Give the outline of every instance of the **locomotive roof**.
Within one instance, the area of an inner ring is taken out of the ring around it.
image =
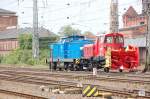
[[[84,36],[76,35],[72,35],[74,36],[69,36],[66,38],[84,38]]]
[[[85,38],[85,36],[76,35],[72,35],[72,36],[61,37],[61,39],[70,38]]]
[[[97,35],[97,37],[100,36],[124,36],[120,33],[107,33],[105,34],[101,34]]]
[[[124,36],[120,33],[107,33],[109,34],[105,34],[105,36]]]

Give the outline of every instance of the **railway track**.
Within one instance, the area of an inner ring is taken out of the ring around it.
[[[18,77],[12,78],[11,76],[7,77],[9,76],[4,76],[0,75],[0,79],[2,80],[13,81],[27,83],[33,84],[44,85],[54,85],[58,88],[62,89],[65,88],[69,88],[67,87],[72,88],[77,88],[77,86],[75,86],[79,83],[75,82],[61,81],[52,80],[48,80],[44,78],[40,78],[25,76],[21,76],[25,78],[24,79],[20,79],[20,77]],[[150,97],[150,92],[145,93],[147,94],[147,96],[143,96],[143,97],[137,95],[137,93],[133,92],[126,91],[116,90],[104,87],[99,85],[94,85],[98,87],[99,91],[107,92],[111,92],[114,96],[120,96],[120,95],[125,98],[130,97],[132,97],[134,93],[134,97],[136,97],[136,99],[142,99],[140,98],[145,99],[149,99]],[[20,96],[23,95],[21,96],[31,97],[35,97],[31,95],[26,95],[19,93],[16,94]],[[34,98],[37,99],[45,99],[43,98]],[[86,85],[85,83],[84,85]]]
[[[18,96],[23,97],[29,99],[46,99],[48,98],[37,96],[31,95],[17,92],[5,90],[0,89],[0,93],[7,94],[15,96]]]
[[[130,77],[136,78],[134,77],[139,78],[145,78],[146,80],[146,78],[150,79],[150,72],[143,73],[137,72],[139,73],[135,72],[122,72],[122,73],[111,71],[113,72],[107,73],[106,73],[102,71],[101,71],[97,73],[99,74],[98,75],[114,76],[121,76],[119,75],[123,76]],[[48,73],[51,71],[48,69],[41,69],[35,68],[37,69],[30,68],[20,67],[22,68],[14,67],[0,67],[0,71],[6,71],[4,70],[9,71],[7,70],[13,71],[11,70],[16,71],[18,71],[25,72],[23,71],[28,72],[26,71],[31,72],[35,72],[44,73]],[[58,73],[63,73],[68,74],[66,73],[78,74],[87,75],[91,74],[92,76],[92,72],[85,71],[87,72],[83,71],[68,71],[70,72],[64,71],[53,71],[55,74],[55,72]]]
[[[100,76],[96,77],[88,74],[89,75],[83,74],[85,75],[79,75],[75,73],[71,72],[72,73],[57,72],[58,73],[52,72],[54,73],[41,72],[25,71],[27,72],[23,71],[25,72],[19,71],[2,71],[4,72],[0,72],[4,74],[10,74],[11,72],[11,75],[17,75],[15,74],[30,76],[34,76],[49,77],[60,78],[64,78],[68,80],[75,80],[75,79],[79,81],[83,80],[96,81],[101,81],[114,82],[127,83],[139,85],[143,85],[145,84],[150,85],[150,80],[148,76],[146,79],[138,79],[136,78],[135,80],[135,76],[131,75],[130,75],[131,77],[130,78],[126,77],[122,78],[124,77],[117,76],[111,77],[113,76]],[[138,77],[137,75],[136,77]]]
[[[3,80],[19,82],[34,84],[43,85],[52,85],[60,88],[61,86],[61,90],[63,88],[77,88],[77,86],[78,82],[72,80],[75,80],[73,79],[83,80],[87,80],[104,81],[116,81],[124,83],[127,82],[131,83],[148,84],[150,85],[150,81],[148,75],[145,79],[147,80],[142,80],[141,78],[143,77],[136,76],[137,78],[139,77],[140,79],[136,80],[131,79],[136,77],[134,75],[130,75],[131,77],[124,79],[125,78],[120,78],[120,76],[116,75],[113,77],[109,75],[103,76],[97,76],[99,77],[92,76],[92,73],[88,74],[85,72],[80,74],[76,74],[76,72],[50,72],[46,70],[36,70],[30,69],[24,70],[16,68],[14,69],[7,68],[9,69],[4,68],[6,69],[1,70],[3,69],[0,70],[0,79]],[[105,86],[98,85],[94,84],[99,88],[100,91],[109,92],[113,93],[114,96],[120,95],[124,97],[133,97],[133,94],[136,99],[150,99],[150,92],[148,91],[146,91],[146,96],[138,96],[138,90],[122,90],[124,91],[118,89],[114,90],[113,88],[108,88]],[[56,78],[67,78],[64,80],[56,80]],[[82,85],[86,85],[86,82],[85,84]],[[53,78],[55,79],[50,79]],[[65,81],[68,80],[70,81]]]
[[[129,72],[131,73],[125,72],[121,73],[115,72],[106,73],[101,71],[97,73],[99,74],[98,75],[104,76],[108,76],[119,77],[117,76],[132,78],[136,78],[139,79],[137,78],[146,79],[150,79],[150,73],[143,73]],[[10,67],[0,67],[0,71],[7,71],[5,72],[10,71],[18,71],[27,73],[28,71],[30,73],[31,72],[39,74],[42,73],[42,74],[45,73],[47,74],[50,73],[50,70],[46,69],[38,69],[26,68],[22,68],[12,67],[14,68]],[[90,75],[88,74],[92,75],[92,72],[77,71],[68,71],[70,72],[62,71],[53,71],[53,73],[64,74],[72,74],[72,75],[77,74],[86,75]]]
[[[120,76],[107,76],[109,75],[103,76],[105,75],[98,76],[96,77],[91,74],[83,75],[79,75],[75,73],[69,72],[71,73],[65,73],[65,74],[62,72],[54,73],[56,72],[51,73],[53,72],[49,73],[51,72],[46,73],[42,72],[32,72],[28,71],[24,72],[20,71],[4,71],[0,72],[0,73],[7,74],[15,75],[16,74],[28,75],[37,76],[51,77],[64,78],[75,79],[79,79],[80,81],[80,79],[84,80],[82,79],[89,80],[96,80],[100,81],[100,80],[115,81],[125,82],[138,83],[145,83],[150,84],[150,77],[146,77],[146,78],[143,77],[145,79],[141,79],[142,77],[131,75],[125,76],[124,77]]]

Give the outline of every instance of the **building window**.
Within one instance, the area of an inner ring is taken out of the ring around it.
[[[146,23],[144,22],[140,22],[140,25],[144,25]]]
[[[132,21],[132,18],[128,18],[128,21]]]

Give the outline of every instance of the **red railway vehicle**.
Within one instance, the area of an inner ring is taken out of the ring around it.
[[[133,70],[137,68],[139,64],[139,49],[136,47],[130,45],[126,48],[124,48],[124,38],[122,34],[118,33],[109,33],[111,34],[106,34],[98,36],[95,42],[95,44],[91,44],[85,45],[83,49],[84,57],[88,59],[90,59],[90,61],[92,65],[92,67],[103,68],[105,72],[109,72],[110,69],[120,70],[118,71],[122,72],[124,70]],[[105,59],[105,63],[104,65],[104,61]]]

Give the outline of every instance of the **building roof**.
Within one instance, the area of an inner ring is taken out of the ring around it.
[[[146,47],[146,37],[138,37],[136,38],[125,38],[125,47],[129,46],[127,45],[132,45],[138,47]]]
[[[19,34],[29,33],[33,33],[32,30],[33,32],[33,28],[22,28],[18,30],[16,29],[9,29],[4,31],[0,31],[0,39],[14,39],[18,38]],[[54,37],[55,34],[46,29],[41,27],[40,29],[39,27],[39,36],[40,38],[49,37],[53,35]]]
[[[148,25],[138,25],[136,26],[135,26],[124,28],[119,29],[120,32],[126,37],[134,37],[145,36],[147,28],[146,26]]]
[[[140,27],[144,27],[148,25],[143,24],[145,25],[139,25],[127,27],[119,29],[119,31],[121,31],[132,30],[136,29]]]
[[[39,31],[39,37],[50,37],[51,35],[55,35],[55,34],[46,29],[42,27],[40,27],[38,33]],[[23,33],[21,34],[26,33],[33,33],[33,28],[21,28],[23,29],[19,29],[18,33]]]
[[[138,14],[132,6],[129,7],[129,8],[123,16],[135,17],[139,15]]]
[[[15,15],[17,13],[15,12],[3,9],[0,8],[0,15]]]
[[[6,39],[11,38],[11,39],[19,37],[18,36],[17,29],[7,29],[9,30],[1,31],[0,32],[0,39]]]
[[[96,35],[92,34],[94,33],[88,32],[83,33],[85,34],[81,34],[87,38],[94,39],[96,39]]]

